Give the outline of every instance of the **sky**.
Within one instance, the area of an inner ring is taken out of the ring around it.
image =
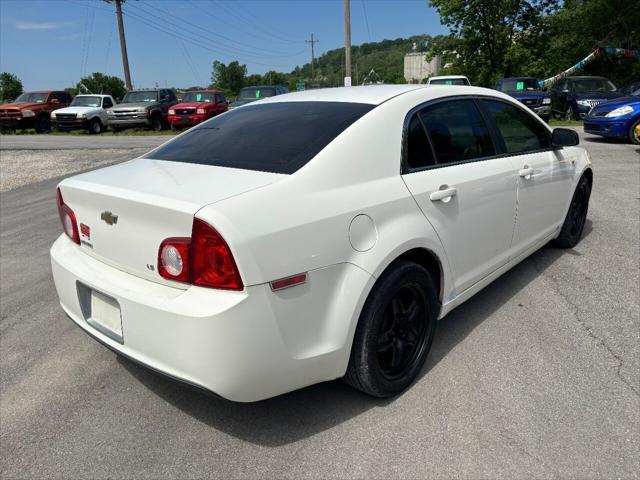
[[[123,6],[125,29],[133,85],[138,88],[159,86],[182,87],[210,84],[211,63],[216,60],[226,63],[235,60],[247,65],[248,73],[263,73],[269,70],[290,72],[295,66],[310,62],[311,53],[309,41],[312,32],[319,41],[315,46],[317,56],[325,51],[344,46],[344,0],[128,0]],[[114,5],[98,0],[0,0],[0,70],[14,73],[22,80],[25,90],[73,87],[81,76],[97,71],[124,78]],[[424,34],[442,34],[448,30],[440,24],[438,14],[428,6],[428,0],[351,0],[352,44]]]

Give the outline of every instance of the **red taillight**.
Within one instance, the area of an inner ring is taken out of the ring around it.
[[[80,241],[77,223],[75,215],[72,209],[67,205],[64,202],[60,189],[58,187],[57,192],[57,204],[60,218],[64,231],[72,241],[79,245]]]
[[[191,238],[171,238],[164,240],[160,246],[158,257],[158,271],[162,277],[173,280],[211,288],[235,290],[243,290],[243,284],[233,256],[226,242],[216,230],[204,221],[194,218]]]
[[[233,256],[226,242],[216,230],[204,221],[194,218],[191,248],[191,282],[196,285],[231,290],[243,290],[243,284]]]

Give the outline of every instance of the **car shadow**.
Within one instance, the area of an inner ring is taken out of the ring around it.
[[[585,136],[583,139],[584,141],[592,143],[596,143],[607,144],[605,143],[622,144],[627,143],[627,139],[625,138],[612,137],[592,136]]]
[[[122,366],[142,384],[161,398],[199,421],[227,434],[251,443],[271,447],[288,444],[332,428],[373,408],[384,408],[395,399],[376,399],[356,391],[339,380],[315,385],[263,401],[252,403],[236,403],[212,397],[173,382],[121,357],[117,357]],[[440,321],[430,354],[417,382],[429,380],[423,378],[477,327],[556,261],[563,253],[580,253],[548,246],[541,249],[495,281]],[[586,221],[583,239],[592,231],[591,220]]]

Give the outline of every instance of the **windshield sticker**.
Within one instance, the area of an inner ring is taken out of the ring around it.
[[[256,90],[255,97],[256,98],[260,98],[260,90]]]
[[[516,90],[520,91],[523,90],[524,90],[524,82],[522,81],[520,81],[516,83]]]
[[[198,93],[197,95],[196,93],[196,101],[199,102],[202,100],[202,94]]]
[[[452,85],[453,81],[452,83],[452,80],[446,80],[446,85]]]

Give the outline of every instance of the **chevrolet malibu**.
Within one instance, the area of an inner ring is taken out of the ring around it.
[[[51,248],[53,274],[62,309],[80,328],[113,351],[167,376],[234,401],[256,401],[337,377],[372,396],[389,397],[406,389],[420,372],[433,340],[438,320],[550,240],[565,248],[576,246],[584,227],[593,178],[590,160],[573,130],[552,129],[516,100],[500,92],[474,87],[380,86],[305,91],[273,97],[210,119],[135,160],[68,178],[58,185],[57,202],[64,231]]]

